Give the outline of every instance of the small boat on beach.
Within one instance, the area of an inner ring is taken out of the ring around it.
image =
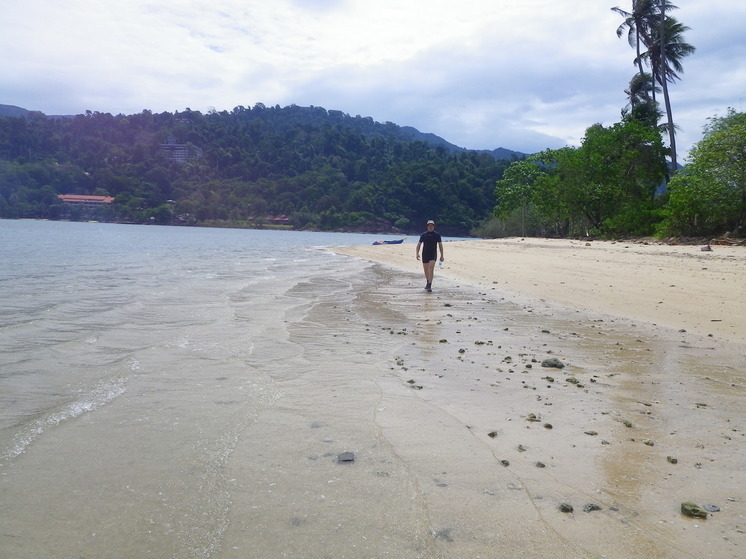
[[[373,245],[384,245],[399,244],[403,243],[404,239],[399,239],[395,240],[382,240],[375,241],[371,244]]]

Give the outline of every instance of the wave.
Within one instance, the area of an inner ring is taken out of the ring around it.
[[[14,436],[12,441],[7,448],[0,449],[0,462],[6,462],[12,460],[21,454],[48,429],[66,421],[98,409],[124,394],[126,390],[127,377],[122,377],[100,382],[93,386],[90,391],[84,393],[76,400],[65,405],[49,411],[28,425]]]

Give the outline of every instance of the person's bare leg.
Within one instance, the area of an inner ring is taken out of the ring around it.
[[[423,268],[427,283],[426,287],[429,291],[434,276],[435,260],[431,261],[423,264]]]

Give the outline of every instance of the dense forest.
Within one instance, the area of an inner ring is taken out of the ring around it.
[[[298,229],[419,232],[426,219],[437,219],[440,229],[452,234],[467,234],[491,216],[495,200],[493,191],[505,168],[521,155],[504,150],[513,159],[497,159],[493,153],[462,150],[433,135],[422,134],[413,129],[317,107],[267,107],[259,103],[251,108],[237,107],[230,111],[155,113],[146,110],[136,115],[114,115],[95,112],[69,117],[52,117],[36,112],[0,117],[0,218],[91,219],[122,222],[242,227],[281,224]],[[93,210],[65,205],[58,197],[59,193],[113,196],[114,203]]]

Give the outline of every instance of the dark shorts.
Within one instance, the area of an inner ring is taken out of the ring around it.
[[[427,263],[431,261],[437,260],[437,252],[429,254],[427,254],[423,253],[422,257],[422,261],[423,263]]]

